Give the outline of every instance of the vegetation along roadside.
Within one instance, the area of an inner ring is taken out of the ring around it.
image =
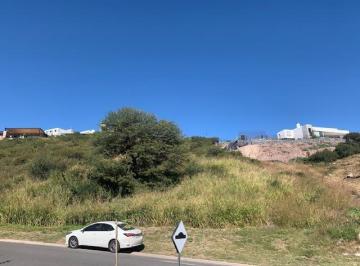
[[[217,144],[217,138],[192,137],[185,138],[178,127],[171,122],[160,120],[153,115],[129,108],[125,108],[109,114],[101,123],[103,131],[93,136],[72,135],[53,138],[5,140],[0,142],[0,207],[1,237],[9,237],[9,232],[13,232],[15,237],[55,242],[62,241],[62,234],[70,229],[98,220],[124,220],[144,228],[148,251],[170,254],[170,242],[162,232],[170,232],[175,223],[181,218],[189,228],[191,238],[189,242],[194,248],[186,251],[188,256],[263,264],[314,264],[325,263],[340,264],[358,262],[356,237],[359,232],[360,214],[359,202],[339,183],[333,184],[324,181],[326,167],[298,162],[285,163],[256,161],[242,157],[240,153],[223,151]],[[345,144],[353,143],[355,139],[351,137]],[[169,243],[158,247],[158,242]],[[224,244],[230,247],[224,250]]]

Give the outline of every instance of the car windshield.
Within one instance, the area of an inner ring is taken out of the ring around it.
[[[135,228],[125,223],[121,223],[123,224],[118,224],[118,227],[125,231],[131,230],[135,229]]]

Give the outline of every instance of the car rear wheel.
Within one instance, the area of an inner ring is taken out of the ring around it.
[[[78,240],[75,236],[71,236],[73,237],[70,237],[68,245],[70,248],[74,249],[78,248],[79,244],[78,245]]]
[[[110,241],[109,244],[109,251],[113,253],[117,252],[116,251],[116,243],[115,239],[114,239]],[[120,250],[120,246],[119,242],[117,242],[118,244],[117,243],[118,253]]]

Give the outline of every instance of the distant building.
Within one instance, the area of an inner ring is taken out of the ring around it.
[[[343,130],[335,128],[316,127],[309,124],[302,125],[298,123],[297,124],[295,129],[285,129],[277,133],[277,138],[280,139],[307,139],[323,137],[336,138],[342,138],[347,134],[350,132],[347,130]]]
[[[73,129],[69,129],[55,128],[51,128],[53,129],[49,129],[45,130],[45,133],[49,136],[59,136],[69,134],[73,134],[75,133]]]
[[[83,130],[85,131],[81,131],[80,134],[89,135],[89,134],[93,134],[97,131],[93,130]]]
[[[291,130],[285,129],[277,133],[277,138],[280,139],[295,139],[295,137],[294,130]]]
[[[3,138],[18,138],[37,137],[47,137],[46,133],[40,128],[5,128],[5,130],[3,133]]]

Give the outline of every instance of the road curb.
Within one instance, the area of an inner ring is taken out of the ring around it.
[[[14,243],[21,244],[35,245],[44,246],[60,247],[65,248],[65,245],[53,243],[49,243],[36,241],[18,240],[10,239],[0,239],[0,242]]]
[[[0,242],[23,244],[32,245],[45,246],[54,247],[65,248],[67,247],[63,244],[50,243],[35,241],[20,240],[8,239],[0,239]],[[186,262],[205,263],[203,264],[209,263],[213,265],[226,266],[251,266],[248,264],[230,263],[228,262],[214,261],[202,259],[185,258],[185,256],[182,260],[182,261]],[[146,253],[132,253],[131,256],[145,257],[162,259],[173,260],[177,261],[177,257],[174,256],[162,255]]]
[[[248,264],[230,263],[228,262],[214,261],[202,259],[197,259],[182,257],[181,260],[185,262],[190,262],[205,263],[203,264],[209,263],[213,265],[226,266],[252,266]],[[153,254],[145,253],[133,253],[132,255],[136,256],[147,257],[172,260],[177,260],[178,258],[174,256],[164,255]]]

